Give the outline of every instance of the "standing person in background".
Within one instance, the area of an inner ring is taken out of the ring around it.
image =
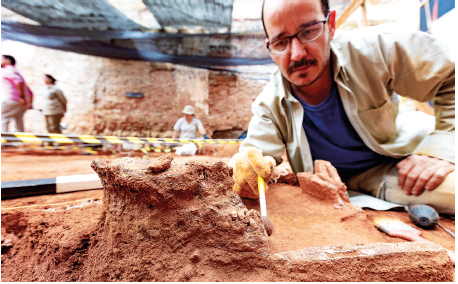
[[[2,79],[1,94],[2,98],[1,115],[2,132],[8,132],[8,126],[9,122],[14,121],[16,126],[16,131],[24,132],[23,116],[26,110],[31,108],[31,96],[27,95],[31,93],[19,71],[15,67],[16,62],[13,56],[6,55],[2,55],[1,64],[1,71]]]
[[[45,116],[46,120],[46,125],[48,133],[62,133],[60,125],[60,122],[66,111],[66,107],[67,101],[61,90],[55,85],[56,79],[52,76],[48,74],[45,74],[44,79],[45,83],[47,86],[46,91],[46,95],[45,104],[43,108],[43,112]]]
[[[195,139],[197,131],[206,139],[211,138],[207,134],[200,120],[194,117],[194,108],[190,105],[186,105],[182,112],[185,116],[178,119],[173,129],[174,129],[172,138],[175,139],[179,138],[182,139]]]

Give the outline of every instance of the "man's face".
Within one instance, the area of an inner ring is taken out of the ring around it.
[[[46,85],[51,85],[52,84],[52,80],[46,76],[44,76],[44,81]]]
[[[11,65],[11,64],[10,60],[5,58],[2,56],[1,61],[1,67],[3,67],[7,65]]]
[[[272,58],[284,76],[291,83],[299,87],[304,87],[313,84],[321,75],[329,60],[330,54],[330,42],[334,36],[335,26],[335,13],[333,10],[329,17],[329,21],[325,25],[323,34],[313,41],[304,44],[299,41],[297,37],[292,40],[289,49],[285,52],[281,54],[271,54]],[[293,35],[299,31],[305,25],[325,20],[326,16],[321,9],[321,0],[266,0],[264,10],[264,19],[266,30],[268,34],[270,42],[283,37]]]

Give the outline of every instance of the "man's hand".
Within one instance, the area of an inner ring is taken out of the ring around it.
[[[402,190],[408,195],[414,194],[418,196],[422,193],[424,189],[432,191],[437,188],[444,180],[447,175],[455,170],[455,166],[449,162],[435,158],[423,155],[417,155],[415,154],[408,157],[397,163],[398,173],[398,183]]]
[[[24,99],[20,97],[18,102],[24,107],[27,107],[25,99]]]
[[[233,177],[235,181],[233,190],[241,197],[244,197],[252,199],[256,199],[259,197],[258,184],[258,175],[262,177],[267,183],[269,180],[273,169],[276,165],[275,160],[269,156],[262,156],[261,151],[253,147],[251,147],[243,151],[234,155],[227,165],[233,169]]]

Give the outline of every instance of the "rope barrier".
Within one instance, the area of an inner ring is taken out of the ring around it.
[[[8,210],[26,208],[41,207],[54,206],[67,204],[80,202],[88,200],[100,200],[104,198],[102,197],[96,197],[92,198],[88,198],[84,199],[76,200],[60,203],[49,204],[31,205],[15,207],[7,208],[1,208],[2,212],[4,210]]]

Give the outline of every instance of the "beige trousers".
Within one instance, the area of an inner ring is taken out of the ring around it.
[[[438,186],[435,190],[431,191],[426,190],[418,196],[414,195],[406,195],[402,189],[398,185],[398,170],[395,161],[390,163],[385,163],[353,177],[346,183],[348,189],[368,194],[380,199],[403,205],[411,206],[417,204],[426,204],[436,209],[439,213],[455,215],[455,171],[449,174],[446,178],[443,183]]]
[[[61,119],[63,118],[64,114],[55,114],[51,115],[45,115],[46,122],[46,126],[48,133],[62,133],[60,125]]]
[[[15,131],[20,132],[24,132],[24,126],[23,117],[27,109],[23,106],[17,101],[11,100],[7,100],[1,103],[1,132],[8,132],[8,126],[10,122],[14,122],[16,128]]]

